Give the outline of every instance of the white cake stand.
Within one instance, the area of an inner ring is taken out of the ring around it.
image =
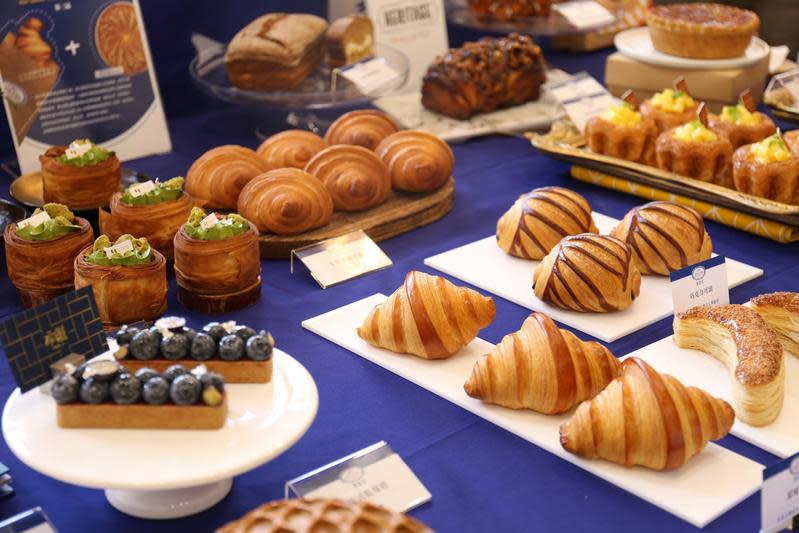
[[[176,518],[197,513],[217,504],[230,491],[233,477],[265,463],[284,452],[306,432],[315,417],[318,406],[318,392],[313,378],[297,360],[275,349],[272,383],[260,385],[227,385],[229,411],[227,424],[219,430],[138,430],[62,429],[57,426],[54,400],[36,389],[23,394],[16,388],[6,403],[2,418],[3,435],[13,453],[28,466],[55,479],[81,486],[104,489],[108,501],[120,511],[138,517],[154,519]]]

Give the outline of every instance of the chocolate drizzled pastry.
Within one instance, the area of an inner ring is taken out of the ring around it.
[[[450,49],[445,55],[437,57],[423,78],[422,103],[426,109],[457,119],[467,119],[478,113],[484,113],[538,99],[540,94],[540,87],[546,80],[544,60],[541,50],[530,37],[512,33],[504,38],[484,38],[476,42],[466,42],[462,48]]]

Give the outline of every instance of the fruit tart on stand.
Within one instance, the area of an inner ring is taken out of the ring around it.
[[[76,217],[65,205],[49,203],[34,211],[33,216],[28,219],[7,225],[4,231],[5,249],[8,276],[17,288],[23,307],[33,307],[39,305],[52,298],[70,291],[74,289],[74,269],[73,262],[78,253],[93,242],[94,236],[91,226],[84,218]]]
[[[756,110],[756,106],[750,90],[746,89],[741,95],[739,104],[732,106],[724,106],[720,115],[710,114],[709,119],[709,127],[717,133],[728,138],[734,151],[741,146],[758,142],[776,133],[776,126],[770,117]]]
[[[114,193],[110,201],[110,212],[103,209],[99,209],[99,221],[101,233],[108,235],[110,239],[116,239],[126,233],[132,233],[148,239],[151,246],[163,254],[168,261],[174,258],[173,242],[174,236],[191,211],[192,203],[190,197],[183,192],[184,179],[179,176],[163,182],[148,182],[132,185],[123,192]]]
[[[120,236],[113,244],[107,235],[102,235],[90,246],[81,251],[74,260],[75,289],[91,285],[103,325],[108,329],[135,322],[153,320],[163,313],[167,305],[166,261],[163,255],[151,247],[146,238],[137,238],[128,234]]]
[[[739,191],[750,194],[789,204],[799,205],[799,152],[792,152],[778,132],[760,142],[739,147],[733,157],[733,177],[735,188]]]
[[[61,203],[72,209],[92,209],[106,205],[113,193],[119,190],[121,175],[120,162],[114,152],[106,150],[87,139],[73,141],[68,147],[56,146],[49,149],[39,158],[42,168],[43,198],[46,203]]]
[[[609,109],[602,114],[590,118],[586,124],[585,133],[586,144],[593,152],[609,156],[649,165],[655,165],[655,141],[658,131],[653,120],[645,117],[639,112],[638,102],[633,92],[628,89],[622,97],[622,103]]]
[[[194,207],[191,212],[188,221],[182,225],[174,238],[174,265],[180,303],[189,309],[206,313],[222,313],[251,306],[260,298],[261,286],[258,228],[239,214],[208,214],[200,208]]]

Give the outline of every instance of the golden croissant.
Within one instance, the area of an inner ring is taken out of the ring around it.
[[[623,362],[621,376],[613,381],[596,397],[581,404],[570,419],[560,427],[560,440],[563,448],[572,453],[590,459],[600,458],[628,467],[639,465],[656,470],[672,470],[680,467],[703,450],[708,441],[717,440],[728,434],[735,419],[735,413],[729,404],[698,388],[685,386],[672,376],[659,373],[641,359],[631,357]]]
[[[491,323],[495,315],[495,306],[493,300],[467,288],[456,286],[444,278],[412,270],[406,276],[404,283],[383,303],[372,309],[357,332],[360,337],[372,345],[399,353],[413,354],[426,359],[439,359],[449,357],[468,344],[476,337],[478,331]]]
[[[344,145],[334,145],[319,152],[309,161],[304,170],[321,181],[332,197],[335,209],[345,211],[361,211],[378,205],[387,200],[391,192],[392,182],[388,170],[380,158],[372,151],[360,146]]]
[[[325,149],[327,145],[321,137],[309,131],[292,129],[275,134],[263,141],[256,151],[257,155],[264,159],[267,165],[267,170],[289,167],[303,169],[316,154]]]
[[[373,151],[383,139],[399,130],[397,124],[386,114],[377,110],[355,110],[342,115],[331,124],[323,140],[329,145],[340,145],[340,144],[361,146]]]
[[[533,313],[523,324],[520,330],[504,337],[492,350],[477,361],[464,388],[468,395],[486,402],[516,409],[525,408],[546,414],[562,413],[571,409],[582,401],[592,398],[620,374],[621,365],[609,350],[598,343],[582,341],[569,331],[559,329],[549,317],[540,313]]]
[[[238,145],[224,145],[212,149],[206,152],[192,164],[186,175],[185,187],[186,191],[200,206],[223,209],[235,209],[240,192],[247,183],[257,176],[269,170],[267,162],[256,154],[253,150]]]
[[[451,177],[454,165],[454,156],[448,144],[437,136],[423,131],[405,130],[393,134],[382,140],[375,150],[391,172],[393,188],[407,192],[430,192],[443,186]]]

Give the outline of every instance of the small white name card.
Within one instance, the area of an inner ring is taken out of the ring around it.
[[[104,248],[104,251],[107,257],[110,258],[116,254],[123,255],[126,253],[133,251],[133,246],[131,240],[126,240],[112,246]]]
[[[673,272],[670,275],[674,313],[679,313],[696,306],[706,306],[725,305],[729,304],[729,291],[725,256],[720,255]]]
[[[397,512],[406,512],[431,500],[431,494],[402,459],[386,442],[380,442],[288,482],[285,488],[287,498],[293,495],[304,498],[335,498],[353,501],[367,501],[380,505]]]
[[[575,1],[556,4],[552,7],[567,19],[570,24],[578,29],[595,27],[613,23],[617,18],[603,6],[594,1]]]
[[[20,221],[16,224],[17,229],[22,229],[30,226],[35,227],[48,221],[50,217],[46,211],[41,211],[41,212],[28,218],[24,219]]]
[[[342,282],[368,273],[386,268],[392,265],[392,261],[365,232],[359,230],[354,232],[298,249],[292,251],[292,262],[291,267],[293,273],[293,259],[295,255],[310,271],[312,276],[323,289]]]
[[[776,533],[799,523],[799,452],[763,470],[763,484],[761,492],[761,533]]]
[[[579,130],[583,130],[588,119],[603,112],[615,104],[617,100],[595,79],[586,72],[580,72],[564,81],[554,85],[548,90],[562,106],[571,120]]]
[[[387,62],[384,58],[378,57],[355,63],[351,66],[337,70],[339,74],[346,79],[355,84],[362,93],[368,95],[396,79],[398,74]]]
[[[139,197],[155,189],[156,187],[155,183],[151,180],[147,180],[147,181],[140,183],[135,184],[130,186],[128,190],[133,197]]]
[[[216,225],[219,221],[215,213],[211,213],[199,222],[202,229],[206,229],[206,230]]]

